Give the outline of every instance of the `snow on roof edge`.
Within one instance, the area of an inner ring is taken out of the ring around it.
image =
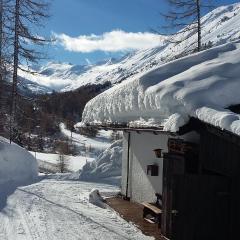
[[[238,76],[240,73],[240,41],[235,41],[182,58],[163,65],[142,75],[140,74],[136,77],[131,78],[99,95],[88,103],[84,109],[83,118],[83,122],[91,124],[110,122],[128,122],[131,127],[142,126],[164,126],[164,131],[177,132],[179,128],[187,123],[190,117],[195,117],[202,121],[223,129],[225,129],[235,134],[240,135],[240,116],[224,108],[240,103],[240,99],[236,90],[240,87]]]

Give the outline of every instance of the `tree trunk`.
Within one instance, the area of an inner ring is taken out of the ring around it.
[[[199,53],[201,50],[201,11],[200,4],[200,0],[196,0],[196,3],[197,7],[196,5],[197,9],[196,7],[197,11],[197,24],[198,40],[198,44],[197,49]]]
[[[14,37],[14,61],[13,72],[12,91],[12,96],[10,110],[10,142],[12,141],[13,131],[13,129],[15,121],[16,114],[17,94],[17,84],[18,76],[19,52],[19,16],[20,0],[16,0],[15,5],[15,18]]]
[[[3,90],[2,92],[3,84],[3,69],[2,52],[3,36],[3,0],[0,0],[0,112],[3,112],[1,111],[2,109],[2,96]]]
[[[2,98],[3,90],[3,65],[2,52],[3,36],[3,0],[0,0],[0,119],[0,132],[2,132],[3,124],[2,112],[3,108],[3,102],[2,104],[3,96]]]

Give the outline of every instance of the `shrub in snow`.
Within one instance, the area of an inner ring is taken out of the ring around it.
[[[113,177],[117,177],[121,176],[121,172],[122,152],[122,140],[117,140],[119,141],[116,141],[107,149],[101,154],[98,157],[95,161],[89,162],[85,165],[80,173],[80,179],[83,180],[92,180],[102,178]]]
[[[16,181],[20,182],[27,181],[32,181],[36,178],[38,174],[38,170],[37,163],[34,157],[27,151],[14,143],[10,144],[8,140],[4,138],[0,137],[0,184],[5,183],[11,181]]]
[[[97,206],[102,208],[106,208],[106,206],[105,202],[106,202],[102,197],[100,194],[98,189],[92,189],[89,195],[89,202]]]

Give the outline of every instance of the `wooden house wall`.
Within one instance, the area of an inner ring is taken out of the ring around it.
[[[230,239],[235,239],[232,237],[238,234],[238,230],[240,226],[240,163],[240,146],[236,139],[232,140],[229,135],[229,138],[216,132],[211,131],[207,131],[206,130],[201,132],[200,155],[201,168],[204,170],[211,171],[208,173],[216,173],[225,176],[230,180],[231,184],[231,188],[229,194],[230,199],[229,204],[230,210],[229,214],[230,228],[229,230],[230,234]]]
[[[230,231],[232,238],[229,239],[235,239],[234,236],[236,236],[239,234],[240,220],[240,183],[240,176],[236,177],[232,180],[232,193],[231,210],[231,217],[232,215],[230,222],[231,220],[230,224],[231,228]]]
[[[225,137],[220,137],[222,136],[213,133],[205,130],[201,132],[200,153],[200,158],[201,166],[202,170],[208,170],[222,175],[231,177],[236,176],[240,174],[240,146]]]

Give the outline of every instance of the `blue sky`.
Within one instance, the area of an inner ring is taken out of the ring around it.
[[[133,47],[141,48],[143,44],[149,45],[154,44],[154,37],[150,34],[138,34],[150,32],[151,29],[157,29],[163,22],[158,12],[164,12],[168,9],[164,0],[51,0],[51,7],[50,12],[51,16],[46,22],[45,29],[40,33],[48,37],[54,32],[58,37],[61,36],[61,41],[70,42],[73,44],[66,46],[57,44],[53,47],[48,47],[47,50],[49,57],[49,61],[70,62],[74,64],[84,64],[87,62],[93,62],[112,57],[119,57],[125,54],[127,50]],[[89,47],[89,41],[96,39],[98,40],[102,38],[106,41],[100,47],[92,44]],[[237,2],[232,0],[213,1],[216,6]],[[113,40],[117,38],[124,38],[120,44]],[[75,43],[75,39],[80,36],[80,41]],[[79,46],[75,46],[80,42]],[[121,46],[119,50],[117,46]],[[136,44],[133,43],[136,39]],[[130,35],[127,33],[134,33]],[[109,33],[104,35],[104,33]]]

